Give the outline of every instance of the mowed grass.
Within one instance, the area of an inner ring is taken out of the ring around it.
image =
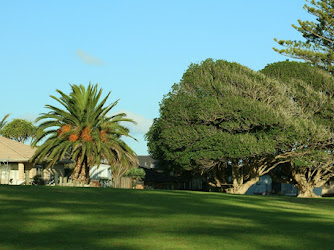
[[[300,199],[292,197],[246,196],[199,192],[183,191],[127,190],[103,188],[87,188],[20,186],[0,186],[0,249],[172,249],[271,249],[275,248],[300,249],[334,249],[334,198],[310,199]]]

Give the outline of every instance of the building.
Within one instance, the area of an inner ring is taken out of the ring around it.
[[[150,156],[148,155],[141,155],[143,156],[138,156],[139,168],[142,168],[145,172],[145,176],[143,180],[145,189],[146,188],[153,189],[167,189],[171,190],[175,189],[179,189],[179,182],[178,178],[165,174],[162,169],[160,169],[159,163]]]
[[[142,155],[137,157],[138,158],[139,166],[146,169],[152,169],[159,170],[160,168],[157,160],[154,160],[151,156],[147,155]]]
[[[149,156],[138,156],[139,166],[145,170],[146,175],[144,179],[144,185],[151,188],[156,189],[169,189],[192,190],[210,190],[204,177],[194,175],[194,177],[191,172],[186,173],[181,176],[173,176],[166,174],[160,166],[158,161],[153,159]],[[297,188],[293,184],[285,183],[278,183],[273,181],[269,174],[260,177],[258,182],[254,184],[247,190],[246,194],[274,194],[290,196],[297,196],[299,192]],[[334,178],[333,181],[328,183],[322,188],[316,188],[313,190],[316,195],[334,195]],[[230,178],[230,182],[232,182],[231,177]]]
[[[36,149],[22,143],[6,138],[0,136],[0,184],[18,185],[31,183],[36,175],[39,175],[43,181],[48,181],[56,172],[60,176],[64,176],[64,163],[58,163],[48,169],[43,164],[39,165],[34,165],[28,161],[32,157],[36,150]]]
[[[144,182],[144,186],[147,188],[156,189],[163,189],[172,190],[179,189],[180,186],[179,182],[180,184],[179,178],[168,175],[165,174],[156,170],[148,168],[145,168],[140,166],[145,172]]]
[[[112,180],[112,175],[110,165],[102,164],[101,164],[98,166],[96,165],[90,168],[90,170],[89,174],[91,179],[94,180],[99,180],[97,181],[104,180]]]
[[[273,181],[269,174],[260,177],[258,182],[254,184],[247,190],[246,194],[263,194],[261,195],[269,194],[273,194],[289,196],[297,196],[299,193],[298,189],[293,185],[295,184],[287,183],[281,183]],[[318,188],[314,188],[313,192],[317,195],[320,196],[322,195],[322,189],[323,188],[319,187]]]
[[[203,190],[202,183],[202,178],[190,175],[180,176],[175,176],[171,174],[165,173],[162,167],[160,166],[158,161],[153,159],[151,156],[148,155],[144,156],[138,156],[139,166],[141,168],[145,171],[145,178],[143,179],[144,185],[147,188],[157,189],[180,190]]]

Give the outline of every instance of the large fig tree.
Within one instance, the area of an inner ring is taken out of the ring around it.
[[[304,145],[315,145],[326,138],[326,130],[316,125],[304,115],[299,106],[286,94],[288,86],[238,64],[220,60],[216,61],[209,59],[199,64],[192,64],[184,74],[180,82],[174,85],[171,91],[163,99],[160,106],[160,117],[155,120],[147,135],[148,145],[150,153],[164,165],[173,168],[174,172],[185,170],[207,175],[209,185],[223,188],[228,192],[241,194],[246,192],[250,186],[257,182],[260,176],[266,174],[282,162],[287,162],[292,155],[298,155],[303,153]]]
[[[284,61],[272,64],[265,67],[261,72],[278,80],[283,81],[290,87],[286,94],[293,97],[294,100],[303,111],[303,113],[307,114],[314,122],[320,126],[325,126],[331,134],[334,130],[334,77],[329,73],[305,63]],[[281,166],[280,167],[284,177],[291,176],[280,180],[282,181],[292,183],[298,188],[300,197],[313,197],[317,196],[313,192],[313,188],[322,186],[334,176],[333,140],[330,136],[328,140],[320,144],[311,151],[309,147],[303,150],[307,153],[302,157],[291,157],[289,163]]]

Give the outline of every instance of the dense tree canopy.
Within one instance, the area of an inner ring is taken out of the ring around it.
[[[258,73],[236,63],[231,63],[220,60],[214,61],[209,59],[199,64],[192,64],[185,73],[179,84],[174,85],[171,92],[165,96],[160,105],[160,117],[155,120],[147,135],[149,150],[153,157],[159,160],[164,164],[173,167],[174,171],[181,170],[190,170],[209,173],[211,185],[220,186],[227,182],[225,172],[232,168],[233,187],[230,191],[236,193],[243,193],[258,180],[259,176],[267,173],[280,162],[285,161],[287,155],[299,154],[298,148],[303,148],[305,144],[310,147],[320,141],[328,139],[328,132],[321,126],[317,126],[303,111],[291,96],[286,95],[289,86]]]
[[[33,124],[32,122],[27,121],[23,119],[14,119],[14,120],[5,125],[3,129],[0,130],[1,135],[16,141],[24,143],[27,139],[35,137],[36,133],[36,128]]]
[[[296,103],[302,108],[304,113],[308,113],[315,123],[326,126],[330,131],[334,132],[334,101],[333,97],[334,91],[334,77],[328,73],[320,69],[305,63],[295,62],[286,62],[273,63],[265,67],[261,72],[267,75],[283,81],[290,86],[288,95],[293,96]],[[291,176],[291,178],[284,179],[280,181],[287,181],[294,184],[300,191],[300,196],[310,197],[315,196],[312,190],[316,187],[320,187],[325,184],[328,180],[334,176],[334,166],[333,143],[332,139],[315,150],[309,151],[301,157],[291,158],[290,162],[279,167],[284,176]]]
[[[298,20],[299,26],[292,25],[296,30],[300,32],[305,40],[303,41],[281,40],[275,39],[278,44],[287,47],[284,49],[280,49],[274,48],[274,50],[281,54],[294,58],[301,59],[314,65],[320,66],[324,69],[333,73],[334,71],[334,0],[307,0],[311,5],[304,5],[304,8],[312,15],[316,17],[316,21],[304,21]]]
[[[49,161],[51,165],[68,156],[77,163],[70,178],[86,182],[89,180],[89,168],[96,164],[99,165],[103,160],[114,166],[123,165],[135,167],[137,162],[136,154],[122,141],[121,136],[131,137],[127,128],[120,124],[120,122],[134,122],[133,120],[126,118],[126,114],[122,113],[112,116],[108,116],[111,109],[115,107],[118,102],[118,100],[108,105],[106,103],[110,95],[110,91],[102,100],[102,90],[96,85],[89,84],[87,88],[82,85],[71,85],[72,91],[68,96],[59,90],[60,98],[51,95],[64,109],[46,104],[46,108],[50,110],[48,113],[41,114],[37,121],[42,121],[38,128],[39,132],[37,137],[34,142],[34,145],[41,141],[45,140],[41,146],[39,146],[31,161],[36,163],[44,161]]]
[[[267,65],[261,72],[261,73],[279,80],[289,85],[289,95],[294,97],[294,99],[303,110],[303,112],[314,116],[315,121],[330,127],[333,132],[334,130],[334,77],[328,73],[307,63],[283,61],[285,62],[279,62]]]
[[[146,174],[146,173],[143,168],[139,168],[140,167],[136,168],[133,168],[129,170],[126,174],[127,176],[136,180],[141,180],[145,178]]]

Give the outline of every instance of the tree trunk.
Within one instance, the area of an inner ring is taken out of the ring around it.
[[[299,191],[299,193],[297,197],[302,198],[317,198],[321,197],[317,195],[313,192],[313,190],[315,187],[311,180],[307,180],[305,176],[305,174],[295,173],[297,172],[293,171],[293,176],[296,182],[295,186]]]
[[[251,179],[244,183],[239,183],[234,181],[233,185],[234,186],[226,191],[226,192],[232,194],[245,194],[250,187],[259,181],[259,177],[258,176]]]
[[[85,160],[81,163],[80,164],[81,158],[81,154],[77,159],[75,167],[71,176],[69,177],[73,180],[77,180],[81,182],[82,183],[87,184],[90,178],[89,175],[89,168],[87,163],[87,159],[83,159]]]
[[[76,162],[75,168],[74,169],[70,177],[73,180],[77,180],[80,174],[82,166],[82,164],[80,164],[81,158],[81,156],[79,156]]]
[[[89,178],[90,180],[89,173],[89,166],[88,168],[87,163],[84,162],[82,165],[82,167],[80,173],[78,177],[78,179],[81,183],[88,184]]]
[[[236,194],[245,194],[249,188],[259,180],[259,176],[254,174],[255,176],[250,178],[248,181],[244,182],[244,177],[242,172],[243,172],[241,168],[237,167],[236,165],[236,167],[232,167],[232,173],[233,187],[226,190],[227,193]],[[241,173],[240,170],[240,169],[241,169]]]
[[[302,198],[319,198],[322,197],[317,195],[313,192],[313,188],[315,187],[308,188],[310,187],[307,187],[303,189],[299,189],[299,193],[297,197]]]
[[[113,178],[114,188],[120,188],[121,182],[120,181],[120,177],[118,176],[113,175]]]

